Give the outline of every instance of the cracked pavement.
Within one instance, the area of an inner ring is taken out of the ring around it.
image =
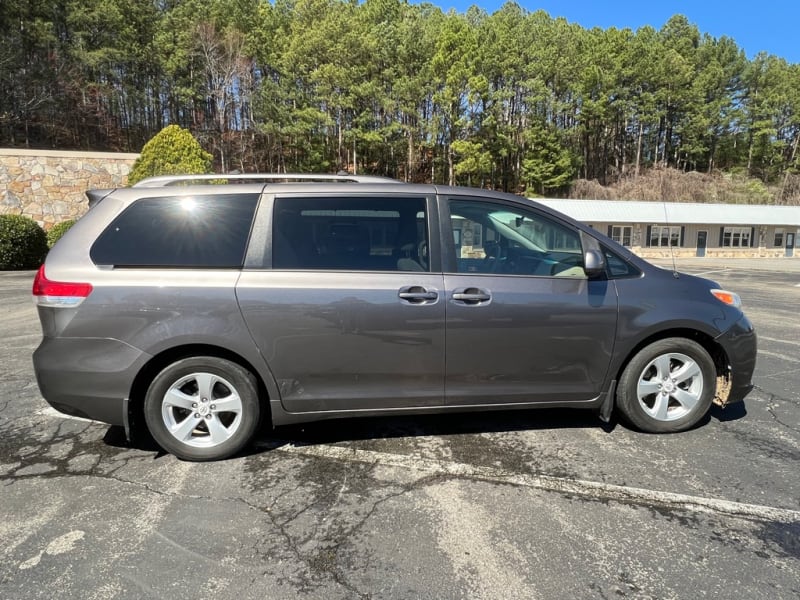
[[[617,424],[605,426],[591,413],[555,410],[334,421],[262,431],[254,447],[244,455],[219,463],[183,463],[143,442],[130,446],[119,428],[63,417],[41,400],[29,360],[41,334],[29,293],[33,273],[0,273],[0,597],[12,599],[275,598],[727,598],[798,598],[800,589],[800,323],[796,318],[800,289],[800,269],[747,267],[706,262],[682,267],[688,272],[716,271],[707,275],[740,294],[761,338],[755,389],[741,406],[713,410],[703,426],[682,434],[663,436],[642,435]]]

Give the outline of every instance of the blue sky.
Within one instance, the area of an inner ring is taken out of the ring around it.
[[[673,14],[683,14],[703,32],[718,37],[726,36],[734,39],[750,59],[761,50],[784,58],[791,63],[800,63],[800,0],[725,1],[717,0],[674,1],[660,2],[656,0],[566,0],[556,1],[516,0],[519,5],[530,11],[544,10],[554,17],[563,17],[586,28],[598,27],[605,28],[611,27],[636,29],[649,24],[658,30]],[[451,7],[462,13],[471,5],[476,5],[491,13],[504,4],[503,0],[430,0],[447,11]]]

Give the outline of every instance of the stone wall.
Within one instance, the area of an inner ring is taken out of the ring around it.
[[[85,195],[87,189],[120,187],[126,185],[128,175],[138,154],[54,151],[41,150],[0,149],[0,214],[20,214],[30,217],[47,229],[56,223],[81,216],[88,208],[88,201]]]

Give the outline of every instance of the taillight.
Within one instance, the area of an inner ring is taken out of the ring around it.
[[[40,306],[57,307],[74,307],[79,305],[91,293],[93,288],[91,284],[87,283],[62,282],[52,281],[45,276],[44,265],[42,265],[37,272],[34,279],[32,291],[35,303]]]

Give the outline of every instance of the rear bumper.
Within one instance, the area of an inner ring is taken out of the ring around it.
[[[747,394],[753,389],[752,377],[755,369],[757,353],[757,337],[754,328],[747,317],[743,316],[737,323],[717,339],[727,354],[731,371],[731,388],[726,404],[729,404],[742,401]]]
[[[55,338],[45,337],[33,355],[34,370],[39,388],[44,399],[57,410],[66,414],[122,426],[127,425],[127,402],[135,376],[151,356],[133,347],[115,339],[97,338]]]

